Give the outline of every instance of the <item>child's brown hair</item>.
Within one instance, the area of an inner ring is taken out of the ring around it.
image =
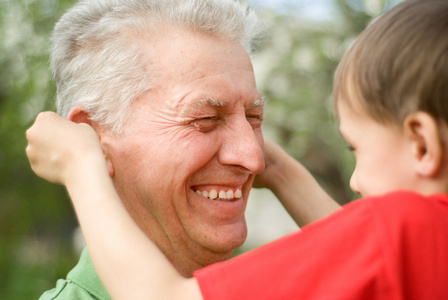
[[[401,125],[408,114],[421,110],[433,116],[436,120],[448,123],[448,0],[407,0],[393,8],[371,24],[358,38],[342,59],[335,75],[333,96],[336,115],[338,102],[342,101],[354,108],[361,109],[375,120],[381,123]]]

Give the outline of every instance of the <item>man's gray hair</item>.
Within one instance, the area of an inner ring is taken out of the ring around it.
[[[264,29],[262,22],[246,4],[237,0],[82,0],[63,15],[55,27],[52,39],[51,64],[57,88],[57,97],[56,102],[58,113],[65,117],[72,108],[79,106],[89,113],[90,119],[119,134],[128,118],[131,102],[150,89],[155,75],[151,73],[151,63],[145,53],[145,41],[149,43],[151,35],[166,25],[172,25],[197,31],[228,40],[239,41],[249,54],[253,51],[260,39]]]

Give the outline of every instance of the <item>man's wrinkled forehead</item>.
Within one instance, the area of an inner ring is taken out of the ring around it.
[[[182,113],[187,113],[192,111],[196,111],[199,109],[207,107],[218,108],[228,108],[232,104],[227,101],[214,99],[209,97],[205,97],[201,98],[187,102],[184,102],[179,105],[179,111]],[[260,95],[260,97],[253,101],[247,104],[246,108],[251,108],[258,107],[263,108],[266,101],[264,97]]]

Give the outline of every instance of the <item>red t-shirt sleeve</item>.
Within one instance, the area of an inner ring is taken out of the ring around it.
[[[423,233],[407,229],[406,221],[413,224],[415,215],[423,214],[421,222],[426,224],[428,212],[422,212],[420,200],[409,206],[403,205],[402,197],[413,198],[405,192],[376,199],[368,199],[354,202],[328,217],[303,228],[301,232],[295,233],[239,256],[226,262],[216,264],[195,272],[204,299],[258,299],[395,299],[423,299],[413,297],[424,294],[415,294],[411,297],[406,298],[403,292],[403,286],[410,287],[414,275],[416,269],[430,274],[435,271],[432,265],[426,269],[412,266],[407,269],[405,275],[402,269],[411,261],[420,261],[424,258],[415,259],[416,255],[432,254],[434,246],[439,246],[447,258],[448,242],[427,246],[423,252],[402,250],[403,241],[407,247],[415,248],[415,242]],[[447,279],[448,263],[446,257],[442,263],[447,269],[437,276],[441,280]],[[447,220],[444,221],[445,231],[448,235]],[[407,291],[413,291],[414,286]],[[445,220],[448,215],[446,211]]]

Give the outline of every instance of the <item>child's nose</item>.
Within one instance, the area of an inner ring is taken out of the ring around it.
[[[352,190],[354,192],[359,195],[361,195],[356,177],[356,169],[355,169],[350,179],[350,187]]]

